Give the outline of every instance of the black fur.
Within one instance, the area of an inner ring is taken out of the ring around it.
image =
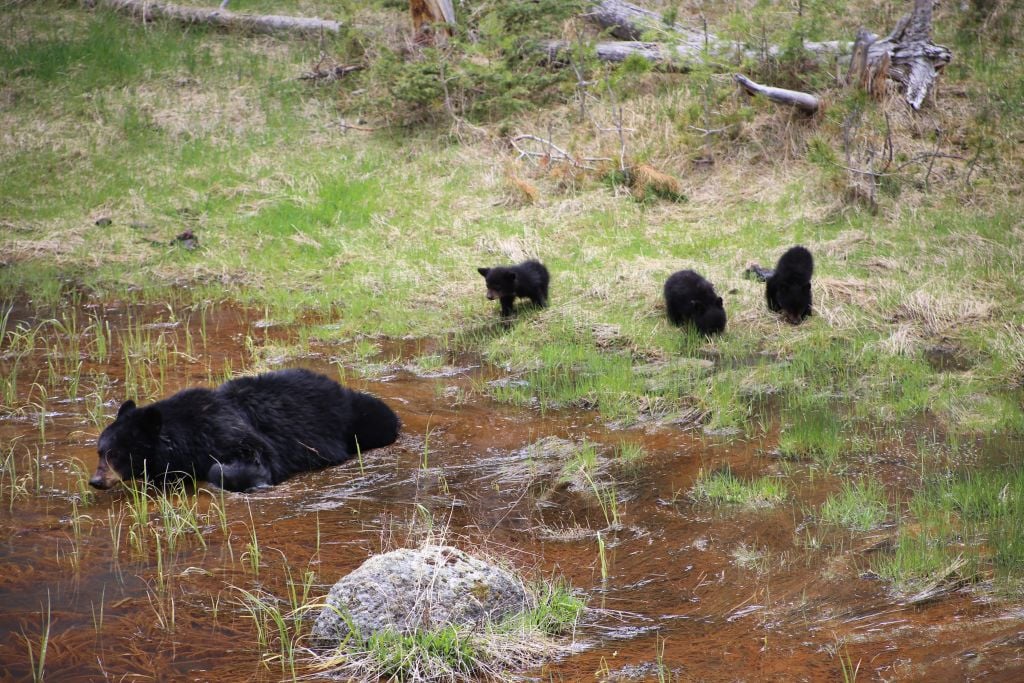
[[[327,377],[302,369],[290,369],[231,380],[215,389],[191,388],[140,409],[130,400],[123,403],[114,422],[103,431],[98,442],[99,464],[89,484],[107,489],[121,479],[143,479],[161,485],[185,478],[208,481],[229,490],[240,491],[276,484],[297,473],[342,463],[357,454],[356,445],[363,452],[395,442],[400,422],[393,411],[376,397],[344,388]]]
[[[549,272],[543,264],[535,260],[529,260],[515,266],[479,267],[478,271],[485,279],[487,287],[487,296],[489,300],[500,299],[502,316],[509,317],[514,311],[514,301],[517,297],[528,298],[536,305],[542,307],[547,306],[548,298]]]
[[[813,274],[813,258],[810,252],[802,246],[794,246],[785,252],[780,258],[772,275],[766,281],[766,299],[769,309],[776,312],[781,312],[788,322],[796,325],[812,313],[811,279]]]
[[[669,320],[676,326],[692,322],[700,333],[707,335],[722,333],[726,325],[726,315],[722,300],[716,293],[711,283],[693,270],[682,270],[671,275],[666,281],[664,287],[664,297]]]

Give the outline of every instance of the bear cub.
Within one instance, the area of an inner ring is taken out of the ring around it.
[[[548,298],[549,272],[543,264],[535,260],[529,260],[514,266],[479,267],[478,272],[485,278],[488,300],[500,299],[502,317],[510,317],[514,311],[514,302],[516,298],[528,298],[539,307],[547,306]]]
[[[792,324],[799,324],[803,319],[812,314],[811,280],[813,273],[813,258],[809,250],[799,245],[788,249],[780,258],[774,270],[766,281],[766,299],[769,309],[775,312],[781,312],[786,320]]]
[[[726,315],[721,297],[717,296],[712,284],[693,270],[682,270],[671,275],[664,284],[664,297],[669,320],[677,327],[691,321],[700,333],[706,335],[722,333],[726,325]]]
[[[103,430],[98,441],[99,464],[89,483],[100,490],[110,488],[120,480],[145,479],[160,486],[186,478],[206,481],[233,492],[278,484],[294,474],[340,464],[358,453],[389,445],[398,438],[399,418],[383,401],[365,393],[349,390],[328,377],[303,369],[289,369],[231,380],[214,389],[191,388],[141,408],[129,399],[120,406],[115,420]]]

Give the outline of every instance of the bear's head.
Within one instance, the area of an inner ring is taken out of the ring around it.
[[[708,302],[697,300],[692,301],[694,313],[694,323],[699,331],[704,335],[719,334],[724,330],[726,325],[726,315],[721,297],[715,297],[712,301]]]
[[[487,296],[488,300],[499,299],[505,297],[515,296],[516,282],[516,273],[514,269],[500,266],[490,268],[482,267],[478,268],[478,272],[485,278],[487,289]]]
[[[98,441],[98,467],[89,482],[91,486],[100,489],[109,489],[121,480],[141,479],[158,474],[152,471],[153,463],[159,462],[160,434],[163,422],[162,416],[158,407],[150,406],[139,409],[132,400],[127,400],[120,407],[115,421],[104,429]]]
[[[776,291],[776,300],[785,319],[792,324],[798,324],[811,313],[812,298],[810,282],[804,281],[791,281],[783,281]]]

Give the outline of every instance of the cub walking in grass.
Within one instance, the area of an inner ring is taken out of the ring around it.
[[[514,302],[516,298],[529,298],[535,306],[543,307],[547,306],[548,298],[549,272],[543,264],[535,260],[528,260],[518,265],[511,266],[479,267],[478,272],[485,278],[488,300],[498,299],[501,304],[501,313],[503,317],[510,317],[514,312]]]
[[[664,297],[669,320],[676,326],[692,323],[701,334],[708,335],[721,333],[726,327],[726,315],[721,297],[717,296],[712,284],[693,270],[682,270],[671,275],[666,281],[664,287]]]

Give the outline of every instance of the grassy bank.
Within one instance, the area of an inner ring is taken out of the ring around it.
[[[587,93],[570,77],[529,60],[500,62],[501,24],[483,26],[474,48],[461,48],[459,104],[445,107],[425,66],[442,59],[428,52],[416,62],[402,45],[403,12],[386,2],[359,9],[305,2],[273,9],[342,17],[351,27],[322,46],[331,58],[369,66],[341,84],[315,85],[296,77],[321,59],[319,42],[239,35],[159,23],[143,27],[126,18],[58,3],[27,4],[0,13],[0,254],[0,299],[52,304],[71,294],[102,299],[197,301],[231,299],[263,309],[274,319],[310,321],[312,335],[345,341],[361,335],[442,337],[455,349],[477,352],[525,382],[479,388],[498,400],[547,409],[583,407],[616,424],[668,421],[754,436],[777,419],[782,457],[837,473],[909,443],[912,459],[926,457],[914,447],[923,428],[965,439],[1024,431],[1024,306],[1020,140],[1024,109],[1020,46],[982,41],[976,9],[960,17],[945,7],[936,14],[937,41],[952,45],[955,55],[934,101],[921,114],[908,113],[897,95],[880,103],[835,86],[827,71],[803,71],[793,62],[751,63],[743,67],[779,83],[823,90],[830,107],[811,120],[735,93],[727,73],[657,74],[632,61],[618,70],[583,61]],[[792,328],[764,308],[762,286],[741,276],[750,260],[769,265],[794,242],[808,246],[816,256],[815,317]],[[660,300],[662,282],[675,270],[691,267],[708,277],[723,295],[730,323],[724,336],[709,340],[668,327]],[[540,257],[552,272],[551,308],[523,313],[509,330],[499,326],[475,267]],[[855,3],[834,3],[803,27],[809,37],[848,37],[859,22],[886,31],[896,19]],[[785,11],[710,15],[714,31],[740,39],[762,35],[785,43]],[[508,139],[519,132],[549,138],[574,154],[608,161],[538,163],[515,152]],[[670,200],[626,183],[619,163],[647,165],[676,179]],[[888,138],[894,158],[872,196],[847,168],[880,155]],[[543,86],[544,98],[472,96],[500,91],[501,78]],[[174,238],[188,229],[199,238],[195,251]],[[588,33],[576,23],[559,31]]]

